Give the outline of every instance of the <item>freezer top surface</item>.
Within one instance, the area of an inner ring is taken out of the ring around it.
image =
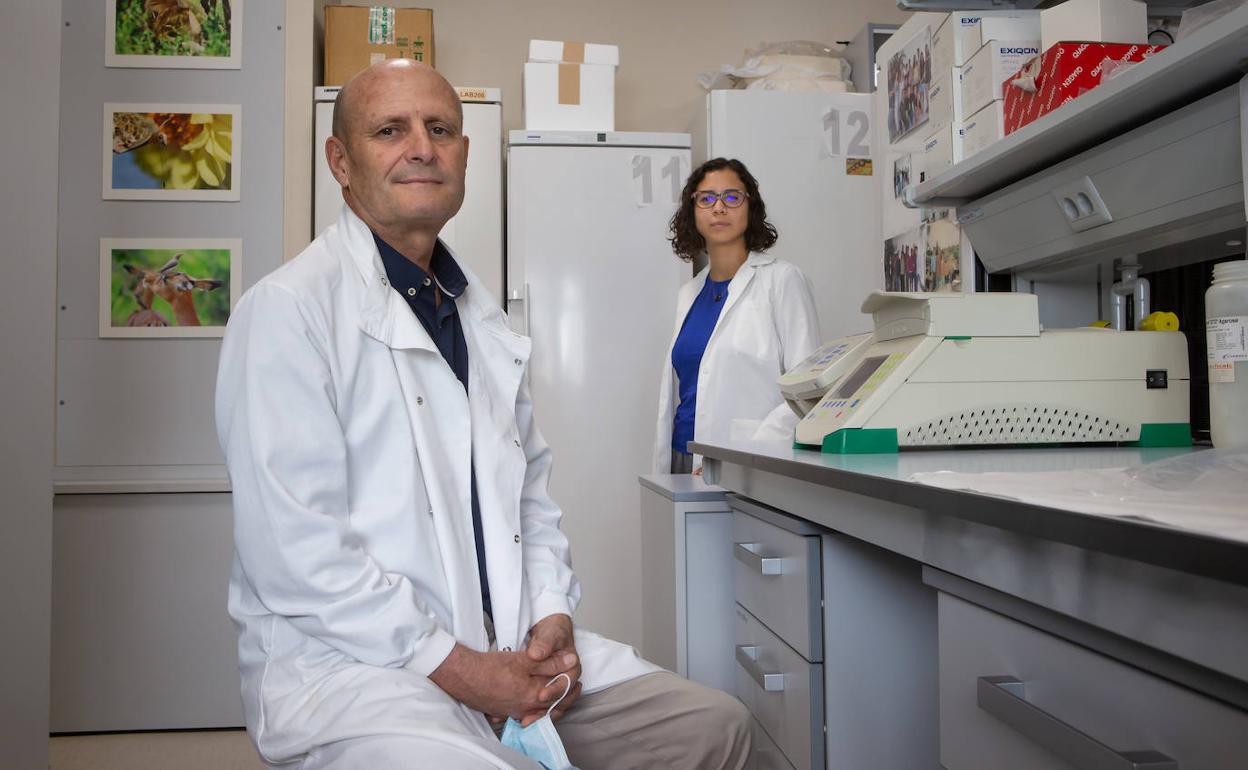
[[[613,132],[537,130],[510,130],[508,137],[508,146],[601,146],[646,147],[687,149],[691,147],[691,135],[686,133],[642,132]]]
[[[461,101],[465,103],[502,103],[501,89],[494,87],[473,87],[455,86],[456,91]],[[314,90],[314,102],[334,102],[342,86],[316,86]]]

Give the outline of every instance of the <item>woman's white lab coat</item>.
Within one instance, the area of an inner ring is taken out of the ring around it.
[[[558,524],[562,513],[547,492],[551,453],[537,430],[524,374],[531,341],[509,330],[495,300],[472,274],[459,307],[470,360],[468,394],[404,300],[390,286],[369,229],[345,206],[341,218],[298,257],[259,282],[239,301],[224,338],[217,390],[217,428],[228,462],[234,500],[236,554],[230,583],[229,610],[239,632],[239,656],[247,726],[269,763],[293,761],[318,744],[370,734],[423,734],[454,742],[456,734],[493,735],[483,716],[452,700],[427,678],[458,641],[475,650],[487,650],[470,505],[470,463],[475,468],[498,648],[522,650],[531,624],[553,613],[571,613],[581,595]],[[576,639],[587,693],[656,669],[631,648],[578,629]]]
[[[728,285],[728,296],[701,360],[696,394],[695,441],[713,443],[752,438],[791,438],[797,419],[784,402],[775,380],[814,351],[819,346],[819,328],[812,290],[806,276],[794,265],[765,254],[752,252]],[[663,365],[652,473],[669,473],[674,413],[679,401],[678,383],[671,362],[672,349],[689,310],[706,282],[709,265],[683,286],[678,293],[675,329]]]

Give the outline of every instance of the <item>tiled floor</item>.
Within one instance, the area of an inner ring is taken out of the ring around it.
[[[50,740],[50,770],[170,770],[264,770],[264,766],[243,730],[224,731],[140,733],[55,737]]]

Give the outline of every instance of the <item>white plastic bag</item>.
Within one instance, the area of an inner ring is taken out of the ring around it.
[[[1182,14],[1176,42],[1184,39],[1200,29],[1214,22],[1242,6],[1248,4],[1248,0],[1214,0],[1185,10]]]
[[[698,78],[699,84],[706,90],[729,89],[742,89],[796,91],[852,91],[850,65],[837,50],[823,44],[809,41],[790,41],[782,43],[765,44],[745,52],[746,61],[740,66],[723,65],[719,71],[701,74]]]

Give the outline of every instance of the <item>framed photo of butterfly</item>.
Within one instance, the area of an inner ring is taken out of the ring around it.
[[[241,69],[243,0],[105,0],[105,66],[110,67]]]
[[[103,110],[103,199],[123,200],[240,201],[241,105],[211,104],[105,103]]]

